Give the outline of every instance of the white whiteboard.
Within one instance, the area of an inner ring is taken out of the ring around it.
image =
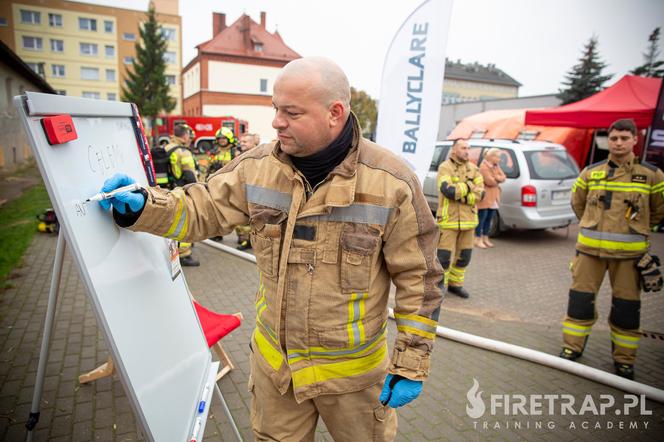
[[[97,319],[138,422],[148,440],[182,442],[189,439],[201,394],[211,374],[211,356],[186,287],[183,274],[172,280],[167,240],[150,234],[132,232],[116,226],[110,213],[102,210],[98,203],[83,205],[82,201],[98,192],[105,180],[117,172],[125,173],[146,187],[147,183],[131,121],[132,113],[130,104],[28,92],[14,99],[32,147],[63,233],[85,284]],[[43,115],[68,114],[72,116],[79,139],[60,145],[49,145],[40,122]]]

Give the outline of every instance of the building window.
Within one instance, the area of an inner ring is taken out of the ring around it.
[[[105,20],[104,23],[104,31],[107,33],[113,33],[114,31],[114,25],[113,21]]]
[[[257,52],[262,52],[263,50],[263,44],[258,42],[255,42],[254,45],[254,51]]]
[[[43,77],[45,75],[44,68],[44,64],[46,63],[40,62],[29,62],[27,63],[26,63],[34,72]]]
[[[81,72],[81,79],[84,80],[99,80],[99,69],[97,68],[85,67],[81,67],[80,74]]]
[[[134,33],[129,33],[125,32],[124,34],[123,32],[123,39],[127,41],[135,41],[136,38]]]
[[[64,44],[63,40],[55,39],[51,39],[50,41],[51,47],[51,51],[54,52],[60,53],[64,52]]]
[[[176,76],[174,75],[165,75],[166,83],[169,85],[175,85],[176,83]]]
[[[42,42],[42,38],[38,37],[24,36],[22,37],[23,47],[23,48],[29,50],[41,51],[43,46]]]
[[[83,91],[82,93],[82,97],[85,98],[100,99],[100,93],[98,92],[87,91]]]
[[[115,82],[116,80],[116,71],[113,69],[106,69],[105,73],[106,75],[106,81],[110,81]]]
[[[171,51],[165,51],[163,56],[164,60],[167,64],[176,64],[176,53]]]
[[[63,65],[59,65],[53,64],[52,67],[52,76],[57,78],[61,78],[65,77],[65,66]]]
[[[175,41],[176,39],[176,30],[172,28],[166,28],[162,27],[161,29],[161,33],[163,38],[168,41]]]
[[[6,27],[8,26],[8,22],[7,18],[3,17],[0,17],[0,27]]]
[[[81,55],[90,56],[97,56],[98,54],[98,48],[97,44],[91,43],[80,43],[80,53]]]
[[[260,79],[260,92],[267,92],[268,79]]]
[[[79,23],[79,30],[96,31],[97,29],[97,20],[95,19],[79,17],[78,21]]]
[[[106,58],[113,58],[115,55],[115,47],[112,45],[106,45],[105,48],[105,54]]]
[[[20,11],[21,19],[21,23],[26,24],[32,24],[39,25],[41,22],[41,13],[36,11],[26,10],[21,9]]]
[[[133,64],[134,60],[134,58],[129,56],[125,56],[127,57],[124,57],[123,61],[125,65],[129,65]]]
[[[56,93],[59,95],[67,95],[66,92],[66,90],[56,90]]]
[[[49,22],[49,26],[54,27],[61,27],[63,26],[63,22],[62,15],[60,14],[50,13],[48,14]]]
[[[116,93],[109,93],[111,92],[107,93],[107,99],[110,101],[115,101],[117,100],[117,96]]]

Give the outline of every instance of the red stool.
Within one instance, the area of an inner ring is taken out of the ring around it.
[[[216,379],[217,381],[229,372],[235,368],[233,363],[220,342],[222,338],[240,326],[243,317],[241,313],[229,314],[220,314],[209,310],[199,304],[194,300],[194,306],[208,345],[215,353],[222,364],[222,368],[218,373]]]

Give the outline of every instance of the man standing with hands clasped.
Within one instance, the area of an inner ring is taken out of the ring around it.
[[[632,120],[624,119],[613,122],[608,131],[609,156],[607,160],[585,167],[572,189],[572,207],[580,221],[575,256],[571,265],[573,282],[569,294],[567,314],[563,323],[563,348],[559,356],[570,361],[581,357],[596,319],[596,297],[607,270],[612,288],[612,297],[609,323],[611,331],[612,353],[616,374],[629,379],[634,379],[634,365],[640,338],[640,291],[660,291],[663,283],[658,258],[648,254],[650,229],[664,219],[664,173],[655,166],[638,160],[632,152],[637,142],[637,128]]]
[[[439,285],[443,272],[436,258],[438,231],[416,176],[400,158],[362,137],[356,117],[350,112],[350,87],[344,72],[334,63],[326,58],[310,57],[293,60],[282,69],[274,84],[273,105],[276,113],[272,123],[279,140],[256,148],[240,156],[209,178],[207,184],[193,184],[170,192],[156,187],[118,195],[103,205],[113,204],[115,221],[123,227],[178,239],[197,240],[229,233],[234,226],[251,223],[251,241],[257,261],[260,281],[256,298],[256,326],[251,341],[251,374],[248,387],[252,393],[251,419],[255,439],[287,441],[313,440],[319,415],[336,441],[393,440],[396,434],[396,408],[416,399],[428,374],[442,294]],[[387,305],[391,281],[395,286],[396,341],[390,358],[387,348]],[[133,182],[125,175],[115,175],[104,184],[105,192]]]

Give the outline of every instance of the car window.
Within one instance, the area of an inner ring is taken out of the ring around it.
[[[446,154],[449,149],[449,146],[441,145],[436,145],[435,148],[430,167],[430,171],[437,172],[438,168],[440,164],[447,155]]]
[[[574,161],[566,151],[557,150],[553,151],[535,151],[525,152],[526,159],[530,169],[531,177],[535,179],[550,180],[558,180],[574,178],[578,175],[579,171]]]
[[[519,170],[518,165],[514,151],[509,149],[499,148],[500,152],[500,165],[501,169],[505,174],[507,179],[508,178],[514,179],[519,177]],[[485,148],[482,153],[483,157],[490,148]]]

